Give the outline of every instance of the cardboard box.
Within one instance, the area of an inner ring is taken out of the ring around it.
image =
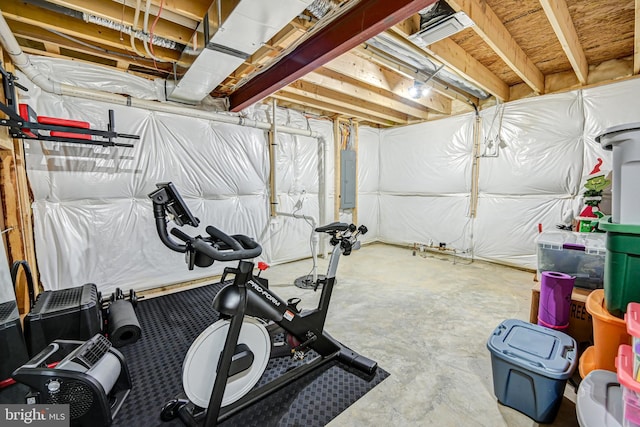
[[[578,345],[579,355],[589,346],[593,345],[593,327],[592,318],[586,309],[586,300],[588,296],[592,291],[588,289],[578,288],[573,288],[569,324],[568,328],[563,331],[574,339]],[[530,314],[530,322],[537,324],[540,296],[540,283],[536,283],[532,289],[532,294]]]

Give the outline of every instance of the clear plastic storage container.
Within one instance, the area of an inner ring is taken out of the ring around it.
[[[606,250],[606,233],[582,233],[558,230],[541,233],[536,240],[537,248],[538,276],[545,271],[554,271],[568,274],[575,277],[575,286],[590,289],[604,288],[604,270]]]

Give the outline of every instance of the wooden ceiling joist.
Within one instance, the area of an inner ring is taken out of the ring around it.
[[[361,58],[367,62],[371,62],[374,67],[381,66],[391,71],[400,78],[406,79],[411,86],[417,74],[416,69],[408,66],[402,65],[396,62],[380,56],[374,53],[372,48],[369,46],[365,48],[357,48],[352,51],[355,56]],[[463,102],[472,102],[477,105],[479,102],[478,98],[472,96],[453,87],[438,82],[438,79],[432,79],[429,83],[435,90],[436,93],[441,95],[449,100],[457,100]]]
[[[307,97],[306,95],[296,93],[286,90],[281,90],[270,96],[272,98],[288,102],[288,103],[318,111],[326,112],[328,114],[339,114],[348,117],[357,118],[369,123],[387,127],[396,125],[398,121],[385,119],[371,114],[364,113],[344,106],[336,105],[333,103]]]
[[[358,97],[343,94],[335,90],[313,84],[302,80],[299,80],[282,89],[282,92],[288,93],[292,93],[307,97],[310,100],[315,100],[353,110],[399,124],[407,124],[410,119],[409,115],[391,108],[371,103]]]
[[[634,42],[633,65],[633,74],[638,74],[640,71],[640,0],[635,0],[635,14],[634,19],[635,23],[634,28]]]
[[[427,120],[428,116],[428,112],[426,107],[415,103],[408,99],[404,100],[396,95],[390,92],[370,87],[365,87],[351,81],[332,70],[320,68],[314,72],[306,74],[301,80],[314,84],[318,86],[330,88],[335,91],[345,95],[351,96],[364,102],[390,108],[407,114],[422,120]]]
[[[117,24],[122,24],[128,26],[132,26],[134,17],[134,8],[126,7],[114,2],[105,3],[92,0],[48,0],[48,2],[71,9],[103,18],[107,19]],[[157,23],[154,29],[154,35],[183,44],[188,44],[194,32],[195,28],[188,28],[160,18]],[[139,16],[136,28],[138,30],[142,30],[143,26],[144,6]],[[156,17],[152,16],[153,20]]]
[[[275,58],[283,51],[290,46],[301,37],[304,33],[300,26],[290,23],[281,30],[264,45],[259,48],[250,58],[234,71],[235,72],[220,85],[230,93],[235,85],[242,79],[254,71],[266,65]]]
[[[583,85],[587,83],[588,71],[588,63],[583,49],[581,45],[567,6],[565,0],[539,0],[555,32],[562,47],[566,54],[579,81]]]
[[[455,11],[463,11],[476,23],[472,28],[519,77],[537,93],[543,94],[545,86],[544,75],[524,52],[494,12],[485,1],[473,0],[446,0]]]
[[[62,15],[56,16],[55,20],[51,20],[51,12],[41,8],[28,4],[22,4],[10,3],[6,5],[2,4],[2,13],[5,18],[24,23],[33,26],[56,31],[89,43],[108,46],[110,48],[122,49],[128,51],[131,49],[128,39],[121,39],[119,31],[87,23],[75,18]],[[156,57],[162,60],[172,62],[177,62],[180,56],[180,52],[156,46],[154,50]],[[136,45],[139,51],[145,51],[141,41],[137,40]]]
[[[450,39],[443,39],[422,49],[465,79],[502,101],[509,101],[509,86],[497,76],[463,49]],[[392,31],[396,34],[400,35],[405,38],[419,30],[419,19],[413,17],[404,21],[393,27]]]
[[[136,65],[137,67],[146,68],[151,72],[170,73],[172,69],[169,63],[158,63],[154,65],[153,62],[136,58],[126,51],[121,49],[95,44],[96,49],[93,49],[65,38],[46,30],[20,22],[18,22],[8,19],[7,22],[15,36],[23,39],[42,42],[45,46],[46,52],[57,57],[63,57],[60,52],[60,48],[88,55],[100,56],[115,61],[120,69],[128,69],[129,65]],[[30,53],[39,54],[43,54],[33,49]],[[114,53],[107,53],[106,50],[108,50]]]
[[[198,17],[194,18],[167,8],[166,1],[163,4],[161,15],[162,18],[182,26],[195,29],[202,20]],[[112,0],[119,5],[124,5],[129,7],[135,9],[137,2],[136,0]],[[150,9],[150,13],[157,16],[160,11],[160,7],[152,2]],[[192,1],[187,2],[190,4],[195,3]]]
[[[381,90],[395,95],[406,100],[408,96],[409,90],[413,85],[413,80],[407,78],[393,71],[384,69],[381,66],[350,53],[347,53],[325,64],[323,68],[336,72],[357,82],[364,87],[368,87],[372,90]],[[451,113],[451,100],[438,93],[431,93],[430,95],[422,98],[409,100],[409,101],[439,112],[449,114]]]
[[[316,32],[272,67],[262,73],[259,78],[253,79],[234,92],[230,97],[231,111],[237,112],[250,106],[331,60],[348,51],[400,21],[434,3],[436,0],[399,0],[383,2],[375,0],[361,0],[344,13]]]

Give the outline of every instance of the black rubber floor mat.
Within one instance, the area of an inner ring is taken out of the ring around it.
[[[165,401],[182,392],[181,380],[183,359],[190,345],[203,330],[219,318],[212,306],[213,297],[223,285],[215,284],[139,302],[136,311],[142,330],[142,336],[140,340],[121,349],[132,377],[133,389],[113,422],[115,426],[131,427],[182,425],[178,420],[164,424],[160,419],[160,410]],[[369,377],[338,362],[332,362],[318,369],[230,418],[220,425],[227,426],[323,426],[390,375],[379,367],[374,377]],[[270,362],[264,375],[257,387],[290,367],[280,359],[276,364]]]

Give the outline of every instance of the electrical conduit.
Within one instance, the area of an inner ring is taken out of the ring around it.
[[[111,103],[118,105],[129,106],[153,111],[162,112],[226,123],[266,130],[272,129],[270,123],[245,118],[235,115],[210,112],[172,104],[140,99],[102,91],[82,88],[53,81],[47,76],[40,72],[30,61],[28,56],[23,52],[0,11],[0,41],[16,67],[26,75],[28,79],[43,90],[55,94]],[[320,138],[320,134],[315,131],[283,126],[278,128],[278,132],[315,138]]]

